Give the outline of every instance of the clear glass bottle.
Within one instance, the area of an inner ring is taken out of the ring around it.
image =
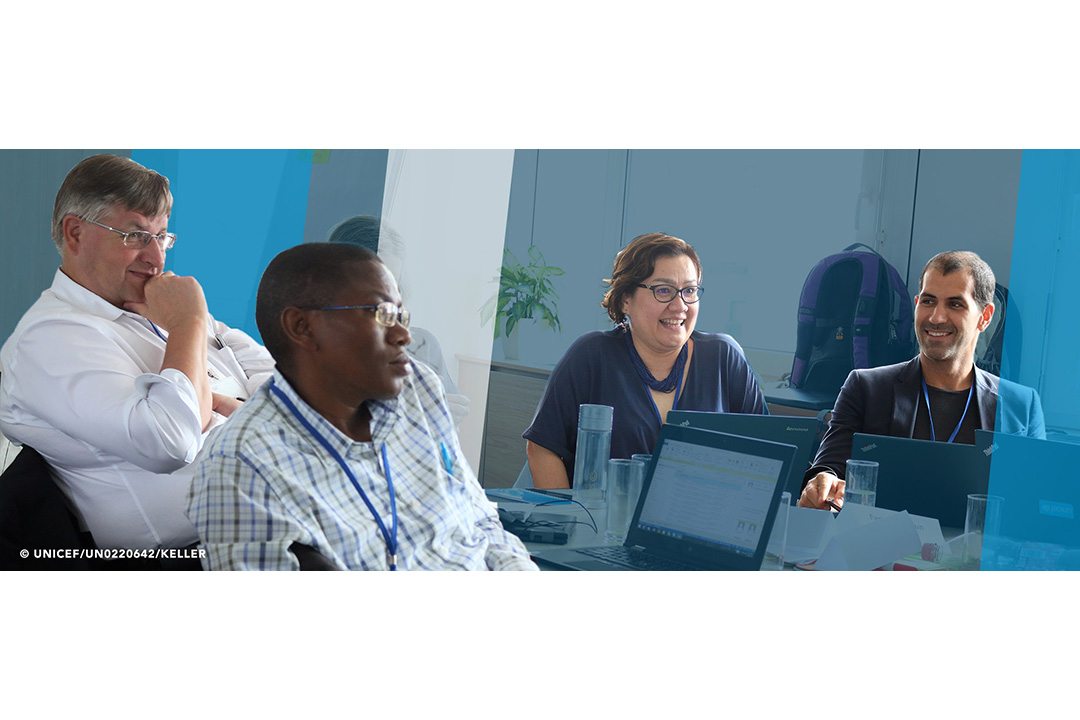
[[[578,430],[573,483],[573,499],[590,509],[603,508],[605,499],[604,484],[606,468],[610,455],[610,449],[613,408],[605,405],[581,404],[579,408]]]

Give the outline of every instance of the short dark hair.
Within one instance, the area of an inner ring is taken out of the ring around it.
[[[307,243],[281,251],[269,264],[261,277],[256,300],[256,322],[264,345],[278,364],[288,369],[292,358],[292,346],[281,325],[281,315],[287,307],[317,307],[330,305],[344,288],[354,279],[357,264],[381,263],[377,255],[363,247],[346,243]]]
[[[693,248],[683,240],[663,233],[648,233],[634,238],[617,254],[611,278],[602,281],[611,285],[600,304],[606,308],[609,316],[616,323],[623,323],[626,317],[622,308],[624,299],[637,290],[640,284],[653,274],[657,259],[664,257],[674,257],[682,255],[690,258],[696,270],[699,281],[702,273],[700,262]]]
[[[980,308],[984,308],[993,302],[996,285],[996,278],[990,266],[975,253],[968,251],[950,251],[937,254],[925,265],[919,280],[919,291],[921,295],[925,274],[932,268],[944,276],[959,270],[967,270],[974,281],[973,298]]]
[[[105,153],[84,159],[69,172],[56,195],[51,230],[53,239],[59,250],[63,245],[63,220],[68,215],[74,215],[89,221],[97,221],[113,207],[120,206],[150,217],[171,214],[172,198],[167,178],[127,158]]]

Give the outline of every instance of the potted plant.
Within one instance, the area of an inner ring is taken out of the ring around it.
[[[528,265],[523,265],[509,249],[505,249],[500,276],[493,279],[499,282],[498,291],[479,309],[486,325],[493,317],[495,321],[495,338],[503,337],[504,356],[508,359],[517,359],[517,341],[520,322],[527,320],[544,323],[550,329],[561,330],[556,303],[558,296],[550,279],[563,275],[564,270],[547,264],[540,250],[534,245],[528,249]]]

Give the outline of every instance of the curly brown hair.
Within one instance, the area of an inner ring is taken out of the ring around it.
[[[612,276],[602,281],[611,285],[600,304],[607,310],[610,318],[617,324],[622,324],[627,318],[623,309],[624,299],[638,289],[640,284],[653,274],[657,259],[664,257],[686,256],[692,261],[700,281],[702,270],[697,254],[689,244],[679,238],[663,233],[648,233],[632,239],[616,256]]]

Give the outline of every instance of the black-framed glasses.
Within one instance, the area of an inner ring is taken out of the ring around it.
[[[662,303],[670,303],[677,295],[681,296],[684,303],[689,304],[694,304],[699,300],[705,289],[699,286],[687,286],[680,289],[670,285],[663,284],[651,285],[639,284],[638,287],[645,288],[651,290],[656,300]]]
[[[154,234],[147,231],[140,231],[124,232],[96,221],[80,218],[85,221],[119,234],[123,237],[123,244],[127,247],[140,249],[145,247],[149,244],[151,240],[157,241],[163,251],[167,251],[173,247],[177,239],[175,234],[166,232],[158,234]]]
[[[354,309],[371,310],[375,312],[375,318],[377,323],[385,327],[392,327],[397,323],[407,330],[410,324],[410,312],[403,308],[399,308],[391,302],[385,302],[375,305],[358,305],[313,307],[299,308],[306,311],[350,310]]]

